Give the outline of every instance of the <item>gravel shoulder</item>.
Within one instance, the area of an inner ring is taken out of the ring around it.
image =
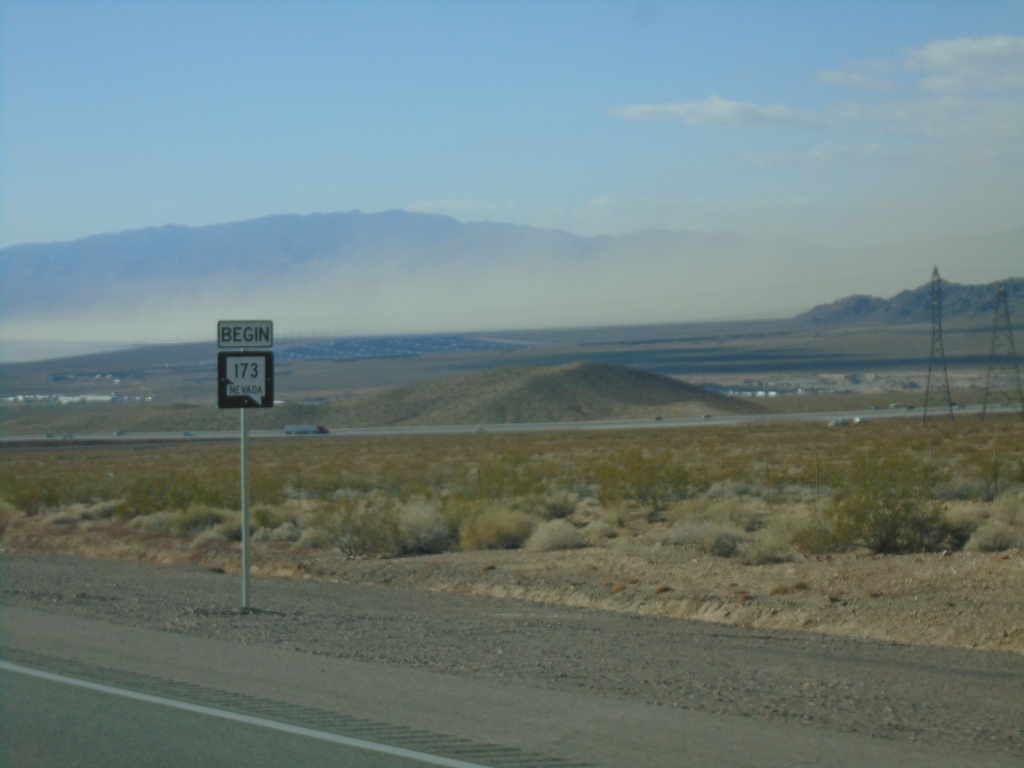
[[[961,747],[1014,758],[1024,755],[1024,658],[1018,653],[947,648],[691,620],[645,611],[644,589],[655,593],[635,559],[590,560],[586,584],[575,584],[577,593],[591,590],[613,600],[633,591],[623,610],[601,610],[540,600],[529,589],[535,569],[562,583],[565,569],[586,552],[540,556],[523,553],[476,553],[469,559],[451,555],[417,560],[417,576],[401,561],[306,560],[304,567],[266,558],[252,584],[253,612],[240,611],[240,580],[211,562],[215,554],[177,565],[10,552],[0,553],[0,605],[53,612],[176,633],[495,680],[709,712],[793,722],[899,740]],[[291,578],[270,577],[269,571],[295,568]],[[1017,555],[996,563],[1001,567],[1021,567]],[[604,579],[604,571],[615,566],[625,569]]]
[[[792,562],[752,566],[685,547],[647,543],[624,537],[584,549],[548,552],[482,550],[400,558],[345,559],[333,550],[299,549],[289,542],[253,541],[252,560],[254,574],[294,580],[311,579],[513,599],[633,615],[698,620],[717,624],[813,633],[909,644],[1024,653],[1024,551],[931,553],[910,555],[841,555],[800,558]],[[9,520],[2,541],[7,551],[64,554],[165,564],[188,563],[233,574],[240,573],[240,544],[220,540],[204,543],[150,534],[115,520],[60,512],[49,515],[22,516]]]

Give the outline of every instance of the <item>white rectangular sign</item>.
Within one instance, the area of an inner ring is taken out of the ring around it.
[[[250,320],[246,321],[218,321],[218,347],[223,348],[269,348],[273,346],[273,322],[269,320]]]

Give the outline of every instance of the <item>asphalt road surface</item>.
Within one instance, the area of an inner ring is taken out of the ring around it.
[[[130,691],[0,663],[0,687],[4,692],[0,706],[0,754],[4,766],[28,768],[136,768],[142,766],[176,768],[183,766],[267,768],[286,766],[357,766],[361,768],[413,768],[417,766],[459,763],[403,756],[387,746],[368,743],[364,748],[332,734],[159,697],[141,696]]]
[[[0,697],[3,706],[0,764],[12,768],[40,765],[306,765],[401,766],[428,762],[377,749],[360,749],[307,734],[302,729],[490,768],[684,768],[688,766],[900,766],[904,768],[1019,766],[1024,663],[1014,654],[957,652],[786,634],[414,591],[273,580],[258,582],[259,611],[237,610],[237,580],[194,569],[0,553]],[[193,706],[185,708],[27,674],[24,668]],[[216,712],[286,724],[283,731]]]
[[[248,430],[252,439],[280,438],[322,439],[354,437],[463,434],[488,432],[503,433],[582,431],[678,428],[751,424],[762,422],[774,423],[791,421],[827,423],[839,420],[838,428],[865,426],[872,421],[899,418],[923,418],[922,409],[892,409],[827,412],[723,415],[708,417],[561,422],[385,427],[362,427],[330,428],[327,435],[292,435],[280,430]],[[38,435],[0,435],[0,443],[69,444],[88,442],[128,443],[142,441],[165,442],[238,439],[240,430],[198,431],[181,432],[140,432],[56,434],[46,437]],[[956,417],[981,415],[982,406],[959,406],[955,411]],[[948,418],[948,412],[942,409],[934,409],[933,419]],[[993,409],[995,414],[1007,409]]]

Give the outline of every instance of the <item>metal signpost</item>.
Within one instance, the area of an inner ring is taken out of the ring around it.
[[[268,351],[250,352],[250,348],[268,348],[273,346],[273,321],[219,321],[218,326],[218,346],[238,351],[218,352],[218,407],[223,408],[237,408],[240,412],[241,480],[242,609],[249,610],[249,518],[248,437],[245,414],[247,408],[264,408],[273,406],[273,353]]]

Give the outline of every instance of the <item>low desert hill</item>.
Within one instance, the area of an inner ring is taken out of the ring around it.
[[[757,404],[724,396],[666,376],[623,366],[591,362],[578,362],[550,367],[516,366],[497,368],[439,380],[402,386],[363,397],[339,408],[332,416],[332,422],[349,426],[373,426],[529,423],[715,414],[759,411]]]

